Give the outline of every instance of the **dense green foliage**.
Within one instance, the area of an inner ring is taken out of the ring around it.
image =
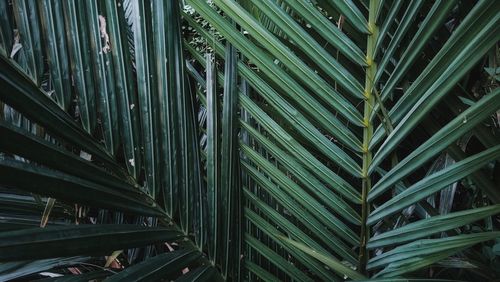
[[[419,0],[194,0],[178,1],[104,0],[0,0],[0,279],[100,281],[240,281],[322,281],[365,280],[382,281],[491,280],[500,278],[500,162],[500,97],[499,78],[500,0]]]

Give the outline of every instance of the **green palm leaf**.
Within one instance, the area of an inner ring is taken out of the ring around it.
[[[500,194],[497,190],[500,154],[499,123],[500,96],[497,79],[500,8],[499,1],[343,0],[336,1],[268,0],[162,1],[103,1],[0,1],[0,240],[0,279],[75,281],[94,279],[148,281],[343,281],[347,280],[376,281],[473,281],[498,279],[498,221]]]

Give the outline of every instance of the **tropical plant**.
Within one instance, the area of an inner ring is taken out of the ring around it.
[[[175,280],[324,281],[363,280],[386,281],[491,280],[499,277],[500,199],[500,98],[499,77],[500,1],[490,0],[469,1],[459,0],[412,1],[366,0],[218,0],[154,1],[0,0],[0,280],[17,279],[135,281]]]

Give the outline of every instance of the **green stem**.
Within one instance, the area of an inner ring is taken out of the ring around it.
[[[374,105],[375,99],[374,95],[372,94],[374,86],[373,83],[377,68],[373,55],[375,43],[378,35],[378,28],[376,25],[376,20],[377,0],[370,0],[368,27],[371,33],[368,35],[367,42],[367,53],[366,57],[368,65],[366,69],[365,85],[364,119],[363,142],[363,156],[362,179],[362,221],[360,238],[359,267],[359,271],[364,274],[366,274],[366,266],[368,259],[368,252],[366,246],[370,236],[369,228],[366,223],[369,212],[369,205],[367,201],[368,192],[371,190],[371,179],[368,170],[372,160],[372,153],[369,148],[369,144],[373,134],[373,125],[370,119],[371,113]]]

